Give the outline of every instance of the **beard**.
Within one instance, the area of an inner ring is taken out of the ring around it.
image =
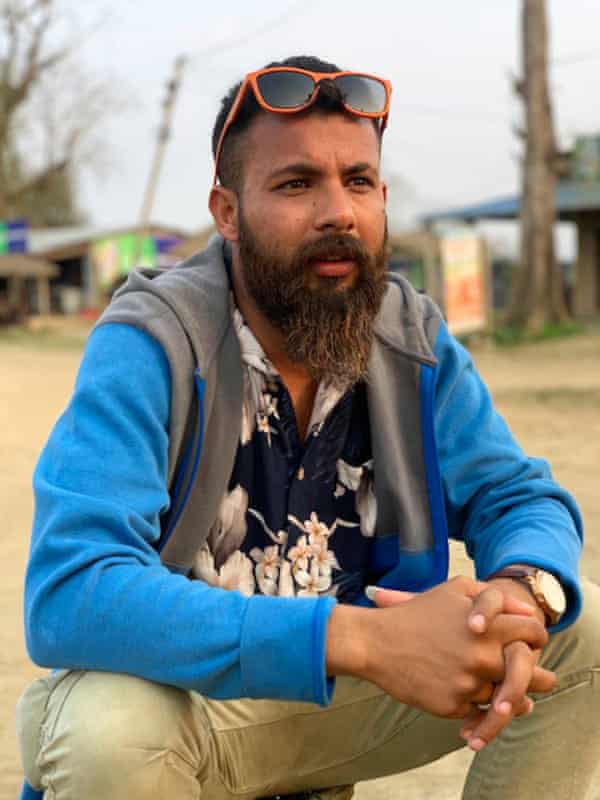
[[[373,322],[380,308],[386,289],[387,223],[381,247],[372,255],[356,237],[346,234],[329,234],[298,247],[294,254],[286,256],[274,245],[263,244],[250,229],[240,208],[239,229],[239,247],[245,286],[260,311],[283,337],[285,353],[291,361],[303,364],[312,378],[318,381],[325,380],[341,388],[365,379],[373,335]],[[318,276],[313,269],[315,262],[333,258],[352,260],[356,267],[352,284],[343,287],[338,279]]]

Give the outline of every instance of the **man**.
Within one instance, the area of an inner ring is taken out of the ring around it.
[[[573,499],[553,482],[545,463],[525,457],[494,410],[467,354],[449,334],[436,307],[403,281],[386,275],[386,189],[379,176],[380,150],[392,92],[388,81],[302,56],[252,73],[225,98],[214,129],[215,181],[209,203],[219,234],[201,255],[158,277],[136,273],[122,289],[89,340],[71,403],[50,437],[35,474],[36,516],[26,587],[26,633],[33,660],[61,671],[29,688],[20,704],[21,743],[28,780],[54,798],[249,798],[317,791],[322,798],[350,798],[355,782],[411,769],[467,744],[477,753],[465,786],[465,798],[584,797],[598,759],[598,592],[585,586],[585,613],[576,572],[582,528]],[[448,579],[448,535],[465,541],[481,580]]]

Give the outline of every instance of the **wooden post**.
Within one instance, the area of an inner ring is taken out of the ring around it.
[[[186,56],[178,56],[175,62],[173,76],[167,85],[167,93],[163,105],[163,118],[159,129],[156,148],[144,196],[140,217],[140,226],[136,259],[141,256],[141,238],[147,234],[161,171],[171,130],[177,98],[187,60]]]
[[[51,314],[50,285],[48,277],[38,277],[36,282],[37,288],[38,311],[40,315],[47,315]]]
[[[10,310],[18,310],[20,301],[20,279],[18,275],[12,275],[8,277],[8,302]]]
[[[525,102],[526,118],[526,150],[522,184],[521,236],[521,269],[514,286],[509,317],[510,321],[524,325],[531,332],[540,332],[546,323],[561,321],[568,317],[563,295],[562,278],[555,254],[553,229],[556,218],[555,198],[557,183],[557,151],[547,74],[548,68],[548,38],[546,0],[522,0],[522,37],[524,77],[516,86]]]

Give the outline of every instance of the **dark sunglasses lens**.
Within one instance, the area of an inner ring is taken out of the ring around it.
[[[295,108],[303,105],[309,101],[314,89],[314,82],[312,78],[301,73],[282,71],[262,74],[257,79],[258,87],[264,101],[275,108]]]
[[[384,111],[386,103],[386,88],[382,83],[375,79],[363,76],[351,75],[335,78],[335,84],[341,93],[343,101],[352,108],[358,111],[373,113],[380,113]]]

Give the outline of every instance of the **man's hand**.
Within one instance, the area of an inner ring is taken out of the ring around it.
[[[523,642],[515,642],[505,648],[505,678],[496,688],[489,710],[483,711],[476,709],[466,718],[461,733],[473,750],[478,751],[495,738],[514,717],[533,711],[533,701],[527,697],[527,692],[541,693],[551,691],[556,682],[555,674],[538,666],[541,649],[532,649]],[[497,578],[486,583],[487,588],[475,599],[470,621],[472,627],[474,622],[479,629],[483,630],[501,604],[516,600],[530,607],[533,614],[544,624],[544,616],[527,587],[510,578]]]
[[[554,674],[537,666],[540,650],[533,650],[524,642],[514,642],[504,648],[505,673],[504,680],[485,694],[485,689],[477,700],[483,705],[489,703],[489,708],[481,709],[474,705],[466,718],[461,733],[473,750],[480,750],[489,742],[515,717],[530,712],[533,708],[533,701],[527,697],[527,691],[544,692],[552,689],[556,679]],[[487,583],[473,581],[474,598],[467,625],[476,633],[483,633],[500,613],[521,614],[531,617],[536,617],[543,623],[543,615],[527,588],[511,579],[498,579]],[[414,598],[412,593],[388,590],[377,590],[374,600],[379,608],[390,607]]]
[[[329,674],[352,674],[371,681],[402,702],[442,717],[461,719],[470,718],[475,704],[485,702],[505,676],[505,648],[514,643],[523,643],[533,649],[540,649],[547,642],[547,633],[528,605],[510,596],[505,602],[500,592],[501,608],[493,613],[491,604],[474,606],[473,599],[479,597],[488,586],[468,578],[455,578],[424,593],[404,600],[401,604],[373,610],[338,605],[331,614],[327,642],[327,668]],[[474,607],[485,619],[485,630],[474,630],[468,622]]]

